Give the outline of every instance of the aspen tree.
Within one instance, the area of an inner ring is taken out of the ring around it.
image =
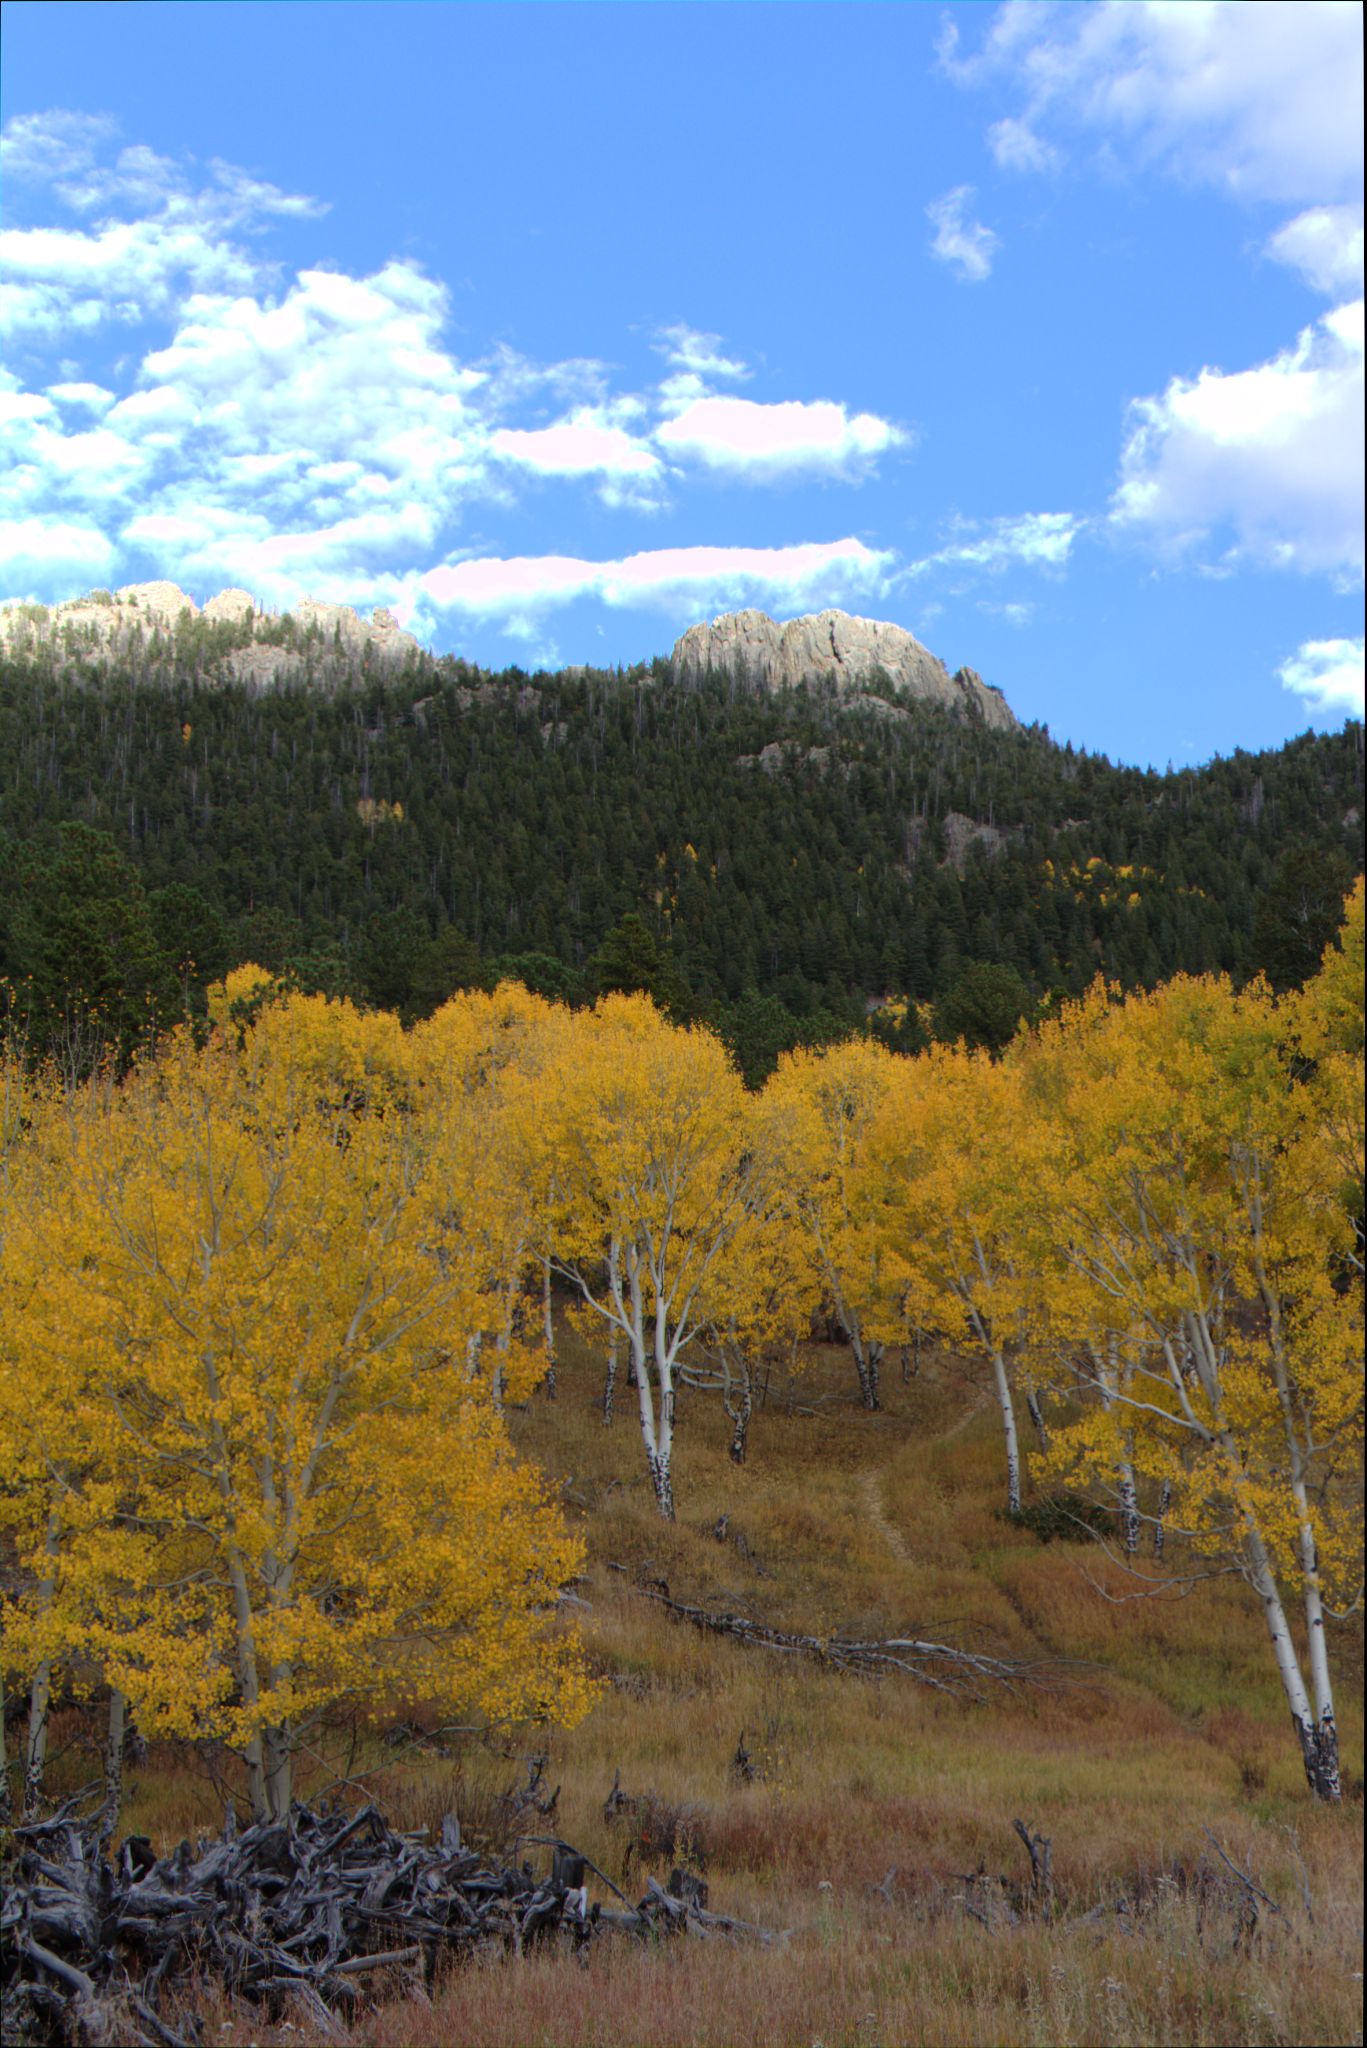
[[[29,1263],[5,1277],[27,1290],[8,1345],[16,1370],[32,1386],[62,1385],[63,1359],[80,1361],[80,1380],[68,1377],[74,1426],[101,1449],[103,1494],[64,1546],[60,1617],[70,1649],[98,1662],[149,1732],[222,1739],[244,1756],[254,1812],[279,1815],[289,1807],[294,1752],[312,1724],[342,1703],[369,1710],[393,1687],[491,1717],[578,1717],[592,1697],[577,1649],[552,1623],[554,1599],[581,1559],[536,1475],[517,1463],[485,1386],[453,1366],[466,1355],[465,1280],[438,1255],[432,1133],[409,1108],[403,1044],[396,1022],[311,998],[273,999],[201,1050],[180,1032],[111,1099],[86,1104],[51,1200],[35,1207]],[[41,1592],[41,1555],[35,1530],[25,1558]]]
[[[554,1136],[557,1190],[556,1265],[603,1328],[621,1333],[634,1371],[646,1462],[660,1516],[674,1519],[673,1446],[677,1382],[682,1354],[705,1324],[707,1302],[727,1262],[744,1270],[732,1285],[758,1284],[744,1227],[761,1206],[769,1184],[768,1160],[756,1141],[749,1099],[721,1043],[704,1030],[674,1027],[642,996],[612,996],[576,1019],[545,1079],[543,1114]]]
[[[853,1040],[819,1051],[805,1050],[783,1055],[761,1098],[763,1123],[782,1158],[782,1179],[787,1210],[807,1238],[810,1258],[853,1356],[863,1407],[878,1409],[881,1363],[890,1322],[896,1320],[896,1297],[884,1259],[884,1240],[859,1198],[861,1165],[869,1127],[904,1064],[873,1040]]]
[[[704,1293],[697,1359],[682,1369],[687,1384],[719,1392],[731,1427],[729,1454],[735,1465],[745,1464],[755,1395],[755,1376],[759,1362],[785,1351],[795,1367],[801,1343],[821,1302],[821,1286],[809,1260],[805,1236],[795,1228],[776,1187],[769,1202],[749,1217],[731,1255],[718,1268]]]
[[[1046,1283],[1076,1327],[1114,1334],[1127,1349],[1129,1373],[1106,1388],[1107,1403],[1059,1434],[1056,1465],[1083,1474],[1115,1464],[1117,1415],[1124,1415],[1136,1458],[1170,1484],[1174,1506],[1199,1552],[1238,1567],[1259,1599],[1311,1790],[1326,1800],[1339,1797],[1338,1749],[1325,1627],[1327,1601],[1352,1591],[1357,1552],[1349,1480],[1361,1457],[1362,1289],[1351,1272],[1356,1231],[1321,1099],[1295,1069],[1293,1032],[1305,1006],[1281,1006],[1260,986],[1236,995],[1224,980],[1184,980],[1113,1006],[1098,991],[1041,1034],[1041,1106],[1057,1133],[1055,1168],[1042,1194],[1037,1253],[1052,1266]],[[1309,1648],[1308,1686],[1286,1615],[1288,1597],[1302,1604]]]
[[[470,990],[454,997],[409,1034],[409,1071],[433,1145],[433,1176],[440,1193],[436,1222],[449,1277],[460,1276],[468,1332],[466,1361],[472,1373],[488,1370],[495,1401],[523,1399],[552,1366],[553,1346],[546,1329],[550,1254],[549,1217],[554,1162],[539,1101],[542,1075],[570,1015],[515,983],[502,983],[492,994]],[[521,1342],[518,1325],[522,1291],[532,1275],[543,1283],[541,1347]]]
[[[1022,1154],[1022,1122],[1017,1074],[985,1053],[938,1045],[915,1060],[906,1062],[871,1119],[862,1165],[858,1204],[882,1238],[888,1268],[917,1322],[969,1340],[991,1369],[1004,1437],[1008,1512],[1018,1513],[1021,1505],[1021,1461],[1007,1351],[1021,1346],[1027,1297],[1018,1277],[1013,1226],[1028,1176]]]

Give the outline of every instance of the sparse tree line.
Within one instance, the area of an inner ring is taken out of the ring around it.
[[[257,1812],[287,1809],[295,1760],[328,1714],[421,1697],[464,1717],[577,1719],[595,1696],[581,1651],[555,1610],[583,1555],[535,1473],[513,1456],[503,1411],[555,1386],[554,1282],[605,1356],[604,1421],[631,1387],[656,1506],[674,1517],[677,1396],[685,1384],[721,1393],[739,1465],[764,1359],[791,1356],[823,1312],[848,1342],[858,1400],[876,1409],[885,1354],[928,1333],[979,1355],[1001,1410],[1007,1511],[1025,1501],[1018,1407],[1031,1417],[1031,1476],[1111,1507],[1117,1555],[1154,1591],[1217,1570],[1242,1573],[1261,1609],[1313,1792],[1336,1799],[1340,1782],[1325,1620],[1357,1603],[1363,1303],[1363,889],[1315,977],[1286,997],[1206,976],[1125,997],[1101,983],[993,1057],[958,1045],[906,1057],[867,1039],[789,1054],[755,1093],[712,1033],[672,1022],[642,993],[575,1010],[511,984],[459,995],[413,1027],[239,968],[211,991],[208,1031],[174,1030],[126,1074],[72,1085],[6,1059],[0,1223],[0,1492],[6,1675],[28,1694],[22,1799],[39,1799],[54,1684],[109,1695],[111,1828],[121,1727],[222,1745],[244,1759]]]

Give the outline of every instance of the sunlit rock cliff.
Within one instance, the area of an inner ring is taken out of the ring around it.
[[[999,690],[987,684],[971,669],[961,668],[951,676],[944,663],[901,626],[829,610],[781,624],[759,610],[745,610],[690,627],[673,646],[672,669],[677,680],[714,670],[742,675],[771,689],[832,679],[841,693],[860,693],[881,674],[903,694],[961,712],[978,723],[994,729],[1014,730],[1019,723]]]
[[[152,680],[179,673],[264,687],[295,680],[333,687],[370,672],[393,672],[424,652],[387,610],[377,609],[368,621],[349,606],[305,598],[284,614],[263,610],[246,590],[226,589],[201,607],[174,583],[155,581],[90,594],[52,607],[18,602],[0,607],[0,650],[62,669],[114,665]]]

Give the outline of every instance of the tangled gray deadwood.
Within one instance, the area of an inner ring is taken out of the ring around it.
[[[438,1959],[512,1951],[561,1935],[580,1951],[601,1932],[725,1934],[770,1941],[772,1933],[707,1911],[685,1873],[675,1872],[667,1891],[652,1880],[635,1907],[604,1877],[622,1909],[587,1901],[587,1859],[556,1837],[522,1837],[553,1850],[550,1874],[498,1865],[462,1844],[459,1823],[448,1815],[437,1839],[391,1831],[372,1805],[352,1815],[294,1807],[286,1824],[259,1823],[238,1834],[231,1818],[219,1838],[157,1860],[145,1838],[129,1837],[113,1866],[99,1853],[97,1822],[73,1819],[70,1802],[49,1819],[14,1829],[0,1909],[0,1976],[8,2038],[56,2043],[175,2043],[178,2038],[156,2009],[164,1989],[194,1976],[277,2012],[293,2006],[315,2035],[329,2037],[370,1986],[401,1975],[420,1993]]]
[[[1022,1660],[997,1657],[958,1646],[910,1637],[862,1640],[839,1636],[822,1637],[780,1630],[745,1616],[702,1608],[677,1601],[658,1583],[636,1589],[677,1617],[705,1632],[724,1635],[754,1647],[811,1658],[837,1670],[874,1677],[898,1672],[934,1689],[981,1702],[993,1686],[1013,1691],[1025,1688],[1054,1689],[1065,1683],[1065,1672],[1074,1667],[1073,1660]]]

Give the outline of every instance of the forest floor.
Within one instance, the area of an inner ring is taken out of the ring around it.
[[[772,1948],[689,1938],[650,1948],[623,1938],[453,1971],[422,1995],[396,1994],[335,2038],[362,2048],[884,2048],[902,2044],[1278,2044],[1362,2041],[1362,1655],[1359,1629],[1335,1629],[1349,1795],[1338,1812],[1311,1805],[1256,1607],[1240,1581],[1216,1578],[1169,1597],[1116,1604],[1122,1578],[1093,1543],[1040,1540],[1002,1517],[1003,1457],[995,1411],[963,1361],[933,1352],[905,1382],[892,1359],[881,1414],[861,1413],[848,1353],[814,1346],[799,1375],[774,1374],[741,1471],[727,1459],[728,1422],[715,1400],[685,1392],[677,1424],[677,1523],[655,1517],[631,1393],[620,1386],[615,1425],[601,1423],[601,1361],[567,1331],[555,1402],[539,1393],[513,1427],[584,1531],[591,1559],[565,1615],[582,1633],[604,1691],[579,1729],[503,1742],[434,1735],[432,1721],[397,1701],[394,1717],[430,1731],[417,1759],[401,1765],[372,1743],[364,1785],[401,1829],[459,1814],[468,1834],[559,1833],[634,1895],[676,1863],[706,1870],[712,1909],[791,1932]],[[696,1631],[647,1596],[664,1582],[675,1597],[814,1635],[930,1635],[1028,1659],[1078,1660],[1061,1688],[966,1704],[899,1676],[870,1681]],[[131,1782],[123,1825],[164,1845],[222,1819],[215,1789],[190,1758],[155,1748]],[[313,2036],[302,2014],[270,2024],[207,1993],[193,2000],[208,2044],[296,2044]],[[1031,1911],[1017,1817],[1053,1842],[1054,1907]],[[539,1751],[559,1808],[510,1822],[508,1800]],[[1250,1927],[1245,1889],[1221,1863],[1220,1850],[1274,1901]],[[639,1802],[634,1821],[604,1817],[613,1778]],[[742,1736],[755,1776],[743,1782],[733,1764]],[[62,1764],[79,1784],[90,1759]]]

